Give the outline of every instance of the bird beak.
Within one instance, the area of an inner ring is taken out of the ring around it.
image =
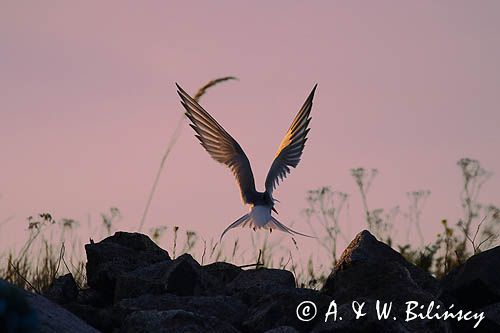
[[[279,214],[277,210],[273,207],[272,206],[272,211],[273,211],[277,214]]]

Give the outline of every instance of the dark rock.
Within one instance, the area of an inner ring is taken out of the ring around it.
[[[290,326],[280,326],[273,329],[264,332],[267,333],[300,333],[296,329]]]
[[[198,295],[214,295],[222,293],[222,285],[215,277],[203,271],[200,265],[188,254],[184,254],[174,260],[168,268],[163,279],[165,286],[165,292],[181,296]]]
[[[79,290],[78,296],[76,302],[76,303],[81,304],[90,305],[94,307],[104,307],[108,305],[109,303],[107,298],[106,298],[101,294],[97,291],[91,288],[85,288],[87,289],[83,289]]]
[[[262,297],[258,302],[253,305],[249,311],[248,317],[243,323],[243,327],[246,332],[263,332],[281,326],[291,326],[302,332],[306,332],[310,331],[314,324],[322,319],[323,314],[327,311],[331,298],[311,289],[283,289],[274,291]],[[311,301],[315,304],[317,311],[317,315],[316,320],[308,321],[302,321],[298,319],[296,312],[298,305],[305,301]]]
[[[207,317],[201,316],[182,310],[177,310],[161,311],[151,310],[149,311],[141,311],[135,312],[126,318],[121,332],[126,333],[149,333],[153,332],[158,333],[174,333],[179,332],[188,333],[203,333],[207,332],[234,333],[239,331],[229,324],[214,317]]]
[[[78,287],[71,273],[66,274],[66,275],[56,278],[46,290],[44,290],[43,295],[54,302],[59,304],[63,304],[71,302],[76,301],[78,294]]]
[[[80,318],[93,327],[103,332],[112,332],[115,326],[114,325],[112,314],[112,307],[94,307],[90,305],[74,303],[64,304],[65,309],[71,312]]]
[[[205,270],[188,254],[184,254],[172,261],[160,262],[146,267],[142,267],[130,272],[122,274],[117,280],[115,291],[115,301],[127,298],[131,298],[146,294],[154,294],[156,295],[168,293],[182,296],[199,295],[210,295],[221,294],[223,289],[222,282],[217,279],[218,275],[210,274]]]
[[[30,333],[38,332],[40,329],[40,324],[39,319],[34,309],[27,300],[26,292],[25,292],[5,281],[0,278],[0,332],[23,332]]]
[[[496,323],[498,329],[497,332],[500,332],[500,303],[496,303],[480,310],[480,311],[484,311],[485,315],[487,319],[492,321],[492,322]]]
[[[219,280],[222,284],[226,285],[235,279],[243,270],[237,266],[229,263],[223,262],[216,262],[202,267],[203,271],[204,271],[212,275]]]
[[[145,295],[131,299],[124,299],[115,305],[114,316],[116,321],[120,322],[131,313],[136,311],[151,310],[163,311],[176,309],[183,310],[207,317],[215,317],[223,321],[226,321],[234,326],[238,326],[246,318],[247,308],[241,301],[236,298],[229,296],[178,296],[170,294],[162,295]]]
[[[168,254],[165,250],[159,248],[148,236],[137,233],[118,232],[98,243],[85,244],[85,248],[88,260],[86,265],[88,285],[111,298],[113,298],[114,291],[117,278],[126,273],[158,262],[171,260]]]
[[[26,292],[28,302],[36,313],[40,324],[40,330],[36,332],[47,333],[71,332],[92,333],[100,333],[96,329],[90,326],[82,320],[70,312],[53,302],[44,297]]]
[[[437,283],[432,276],[404,260],[402,256],[383,243],[378,241],[368,231],[363,231],[355,238],[344,252],[340,260],[328,278],[322,292],[333,297],[339,305],[348,304],[350,308],[352,302],[362,299],[366,300],[368,305],[374,303],[378,300],[383,303],[393,302],[393,312],[396,318],[395,322],[386,321],[381,323],[377,320],[369,317],[366,321],[366,330],[372,330],[377,331],[381,325],[387,325],[387,330],[400,331],[400,320],[406,318],[406,301],[416,301],[421,305],[426,306],[432,302],[444,308],[444,303],[437,299]],[[414,320],[403,324],[404,328],[411,331],[427,331],[438,332],[450,330],[450,326],[448,322],[433,320]],[[349,324],[345,322],[326,325],[327,327],[348,328]],[[370,311],[375,314],[374,306]],[[353,320],[352,324],[358,322]]]
[[[287,270],[274,269],[260,268],[258,269],[244,270],[226,286],[228,294],[235,295],[243,300],[246,304],[253,304],[259,300],[262,297],[272,293],[289,290],[295,288],[295,280],[293,274]]]
[[[473,310],[500,302],[500,246],[492,249],[482,252],[471,257],[463,264],[448,274],[441,282],[441,286],[443,298],[450,296],[458,301],[461,305]]]
[[[404,303],[409,300],[416,300],[423,303],[435,300],[435,297],[421,288],[412,278],[408,270],[395,262],[381,260],[379,263],[362,263],[351,266],[347,269],[335,271],[329,278],[329,288],[327,294],[332,295],[339,304],[350,302],[359,298],[377,299],[385,302],[396,301]]]
[[[472,310],[473,313],[477,315],[478,314],[483,313],[484,317],[480,322],[478,317],[471,319],[473,320],[453,321],[451,322],[453,330],[453,332],[463,333],[468,332],[487,332],[496,333],[500,332],[500,303],[496,303],[480,309]]]
[[[485,320],[478,325],[476,329],[482,332],[500,332],[500,303],[496,303],[488,306],[479,310],[480,312],[484,312],[485,316]],[[468,322],[473,326],[474,326],[474,322]]]
[[[324,319],[317,322],[316,326],[312,330],[313,333],[327,333],[331,332],[348,333],[360,333],[371,332],[376,333],[380,332],[389,333],[401,333],[420,332],[411,330],[405,327],[404,319],[400,318],[394,321],[392,317],[388,320],[379,320],[376,315],[375,308],[375,301],[364,299],[358,299],[359,302],[366,302],[364,308],[366,310],[370,309],[373,311],[366,311],[366,316],[357,319],[353,310],[352,311],[351,303],[339,305],[337,309],[337,320],[333,321],[333,316],[328,318],[328,321],[325,323]],[[429,332],[428,330],[421,332]]]
[[[125,298],[131,298],[147,294],[161,294],[166,292],[166,282],[164,278],[172,262],[173,261],[164,261],[145,267],[139,268],[131,272],[124,274],[117,278],[115,290],[115,302]]]
[[[344,251],[340,259],[337,263],[332,273],[345,270],[351,267],[362,263],[373,264],[377,264],[383,262],[394,262],[405,268],[411,276],[411,279],[424,290],[434,295],[438,293],[438,283],[431,275],[405,260],[402,255],[394,250],[386,244],[377,240],[369,231],[363,230],[353,240]],[[332,274],[323,285],[323,291],[328,294],[331,294],[332,284]]]

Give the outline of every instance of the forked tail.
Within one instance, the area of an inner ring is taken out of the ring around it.
[[[271,219],[266,225],[266,227],[269,226],[268,229],[270,229],[274,228],[290,234],[293,235],[299,235],[311,238],[315,238],[315,237],[308,235],[295,231],[288,227],[284,225],[277,220],[273,217],[271,215]]]
[[[316,238],[311,236],[295,231],[281,223],[273,217],[271,215],[271,219],[267,223],[262,226],[255,224],[250,214],[245,214],[226,228],[221,235],[219,242],[221,242],[223,237],[226,233],[228,231],[233,228],[240,227],[238,226],[245,227],[247,226],[256,229],[264,228],[269,230],[276,229],[285,232],[292,235],[299,235],[311,238]]]

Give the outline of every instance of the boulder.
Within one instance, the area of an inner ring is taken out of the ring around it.
[[[121,275],[117,279],[114,296],[115,302],[125,298],[131,298],[140,296],[146,294],[161,294],[166,292],[165,288],[166,282],[164,278],[172,262],[173,261],[165,261],[139,268],[133,271]]]
[[[363,230],[353,239],[345,250],[336,265],[332,273],[323,286],[324,293],[331,293],[333,279],[333,275],[337,272],[342,271],[359,264],[378,264],[382,262],[394,262],[407,270],[414,282],[420,286],[420,288],[434,295],[438,293],[439,284],[429,273],[422,270],[405,260],[403,256],[388,245],[379,241],[367,230]]]
[[[477,318],[469,321],[455,321],[451,322],[454,333],[478,332],[485,333],[496,333],[500,332],[500,303],[496,303],[473,311],[475,313],[484,313],[484,319],[474,328],[477,323]]]
[[[254,304],[262,297],[278,291],[283,291],[290,290],[295,288],[295,280],[293,274],[289,271],[277,269],[259,268],[257,269],[244,270],[233,279],[226,287],[227,293],[238,297],[248,304]]]
[[[482,252],[471,257],[464,263],[455,269],[442,279],[441,284],[441,291],[443,300],[450,296],[450,300],[456,300],[463,306],[472,310],[488,306],[500,302],[500,245],[495,248]]]
[[[116,304],[114,308],[114,317],[117,322],[122,322],[125,317],[135,311],[154,310],[163,311],[176,309],[183,310],[207,317],[215,317],[222,321],[226,321],[234,326],[239,326],[246,317],[248,307],[235,297],[227,296],[180,296],[168,294],[162,295],[145,295],[135,298],[125,299]]]
[[[86,288],[84,289],[80,289],[78,295],[76,302],[76,303],[81,304],[90,305],[94,307],[105,307],[109,305],[109,300],[102,295],[97,291],[94,289],[90,288]]]
[[[78,287],[71,273],[56,278],[46,290],[44,290],[43,295],[54,302],[61,304],[65,304],[71,302],[76,301],[79,292]]]
[[[349,308],[353,301],[365,300],[370,308],[370,314],[376,314],[375,309],[372,305],[378,300],[383,303],[393,302],[391,314],[396,319],[381,322],[372,316],[364,319],[329,323],[316,328],[319,331],[324,331],[322,327],[327,327],[325,331],[332,329],[347,329],[351,324],[366,325],[366,330],[378,330],[383,326],[388,331],[410,331],[445,332],[450,330],[449,322],[433,320],[415,320],[408,322],[403,322],[406,317],[406,301],[416,301],[424,307],[432,302],[437,306],[444,307],[443,303],[437,298],[438,282],[429,274],[409,263],[398,253],[385,244],[377,240],[367,231],[363,231],[354,239],[343,253],[339,261],[325,283],[322,292],[333,297],[339,305]]]
[[[216,295],[222,293],[222,284],[213,275],[206,273],[196,261],[188,254],[184,254],[174,260],[168,268],[163,278],[165,285],[165,292],[181,296]]]
[[[213,276],[223,284],[226,285],[235,279],[243,270],[239,267],[229,263],[223,262],[216,262],[208,265],[202,266],[202,270]]]
[[[52,302],[43,296],[33,294],[26,292],[26,297],[29,304],[36,314],[40,325],[38,332],[43,333],[76,332],[87,333],[99,333],[99,331],[89,325],[81,319],[57,304]]]
[[[121,332],[126,333],[174,333],[178,332],[203,333],[208,332],[231,333],[239,332],[231,325],[214,317],[206,317],[182,310],[175,310],[163,311],[151,310],[149,311],[137,311],[128,316],[124,322]]]
[[[118,326],[113,321],[112,311],[112,307],[109,306],[105,307],[96,307],[91,305],[85,304],[81,304],[74,302],[72,303],[64,304],[64,308],[68,310],[72,313],[80,318],[93,327],[103,332],[112,332],[114,328]]]
[[[243,324],[243,328],[245,332],[263,332],[281,326],[290,326],[302,332],[309,332],[313,326],[317,321],[321,321],[328,308],[331,298],[311,289],[292,288],[290,289],[279,289],[262,296],[260,300],[252,305]],[[317,313],[315,320],[307,321],[300,321],[296,314],[297,308],[303,301],[310,301],[315,304]]]
[[[115,301],[127,298],[131,298],[146,294],[152,294],[157,295],[167,293],[183,296],[188,296],[211,295],[222,294],[223,287],[222,282],[217,278],[224,278],[223,273],[217,274],[209,273],[209,270],[204,269],[188,254],[184,254],[174,260],[162,262],[139,268],[133,271],[123,274],[117,278],[115,290]]]
[[[28,293],[1,279],[0,280],[0,332],[21,332],[32,333],[40,331],[40,324],[39,317],[34,308],[27,300],[27,295]]]
[[[500,332],[500,303],[496,303],[488,306],[479,310],[480,311],[484,312],[485,316],[485,322],[480,324],[481,325],[477,327],[483,332]],[[473,323],[469,323],[470,326],[473,326]]]
[[[312,329],[311,333],[327,333],[331,332],[348,333],[380,332],[389,333],[403,333],[418,332],[416,331],[412,331],[405,327],[404,319],[401,318],[385,320],[379,320],[376,315],[375,308],[375,301],[361,298],[358,302],[365,302],[364,309],[372,309],[372,311],[366,311],[366,316],[356,319],[351,303],[341,304],[337,310],[338,312],[336,321],[329,317],[328,321],[321,320],[316,322],[316,326]]]
[[[87,270],[87,281],[89,286],[107,296],[113,299],[116,282],[119,277],[128,272],[156,263],[170,260],[168,253],[156,245],[148,236],[138,233],[116,232],[114,235],[107,238],[98,243],[91,243],[85,245],[87,257],[86,272]]]
[[[300,333],[296,329],[290,326],[281,326],[277,327],[267,331],[264,332],[266,333]]]

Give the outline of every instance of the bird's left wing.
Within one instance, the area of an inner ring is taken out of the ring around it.
[[[314,95],[317,85],[315,85],[313,89],[293,121],[289,129],[285,135],[276,154],[275,158],[266,177],[265,186],[267,192],[272,195],[273,190],[277,187],[279,181],[284,179],[290,171],[290,167],[295,168],[299,163],[307,138],[307,134],[309,130],[308,126],[311,119],[310,115]]]
[[[248,203],[251,198],[255,197],[256,193],[254,178],[249,161],[243,150],[237,142],[224,129],[219,123],[192,98],[176,83],[181,102],[187,112],[185,114],[191,122],[190,126],[194,129],[201,144],[213,159],[228,166],[234,175],[240,188],[241,196],[244,203]]]

